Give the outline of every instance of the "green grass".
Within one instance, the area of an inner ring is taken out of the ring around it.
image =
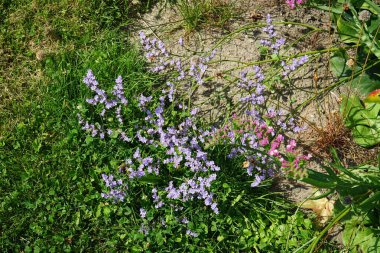
[[[196,30],[199,30],[203,28],[214,27],[219,27],[224,29],[228,28],[228,25],[231,20],[239,16],[239,12],[232,2],[227,1],[223,0],[208,0],[204,1],[190,0],[178,0],[176,5],[183,20],[183,25],[185,29],[189,32]]]
[[[87,70],[91,68],[102,86],[110,88],[118,75],[123,75],[126,97],[131,98],[142,92],[156,92],[158,78],[146,72],[145,63],[139,51],[130,44],[128,26],[137,11],[145,11],[150,2],[141,5],[142,10],[128,5],[126,1],[2,1],[0,10],[2,15],[0,35],[0,49],[3,55],[0,61],[0,214],[0,252],[7,252],[61,252],[65,251],[110,252],[121,250],[135,251],[221,251],[254,250],[272,252],[280,249],[284,252],[297,248],[312,238],[315,228],[310,220],[301,213],[294,214],[294,209],[278,195],[267,195],[270,189],[267,185],[254,191],[246,184],[241,184],[243,177],[238,177],[232,171],[241,164],[224,161],[224,150],[215,150],[215,154],[226,169],[221,178],[230,185],[239,185],[231,189],[225,185],[220,185],[227,196],[220,208],[225,211],[218,218],[189,209],[195,220],[204,225],[197,227],[206,232],[198,239],[185,239],[178,241],[172,234],[179,231],[169,229],[144,237],[136,231],[141,222],[136,217],[137,205],[114,205],[101,199],[100,194],[102,190],[101,173],[114,171],[118,164],[131,152],[127,145],[87,138],[85,133],[81,131],[77,121],[76,108],[89,94],[81,81]],[[160,237],[166,244],[156,243]],[[228,206],[230,202],[235,202],[235,207]]]
[[[128,41],[128,31],[122,28],[130,22],[130,14],[125,1],[91,1],[91,3],[80,1],[75,3],[46,1],[22,2],[2,2],[2,11],[5,18],[2,22],[0,40],[1,49],[5,55],[1,63],[1,103],[0,168],[1,182],[0,187],[1,217],[8,217],[1,220],[1,231],[0,244],[1,251],[27,249],[30,244],[34,249],[53,250],[55,244],[60,253],[63,249],[85,249],[108,247],[113,244],[107,235],[112,225],[109,218],[96,212],[101,210],[99,198],[99,171],[104,171],[110,158],[117,159],[123,156],[119,148],[101,143],[97,146],[102,152],[96,151],[84,142],[84,137],[78,128],[76,113],[76,105],[87,95],[81,81],[89,67],[100,77],[99,81],[111,85],[118,75],[122,75],[127,88],[126,95],[131,96],[136,92],[141,92],[151,85],[151,79],[145,72],[144,63],[139,53]],[[39,59],[36,55],[40,50],[44,51]]]

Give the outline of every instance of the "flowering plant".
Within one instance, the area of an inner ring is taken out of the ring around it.
[[[178,58],[172,57],[162,41],[146,37],[145,33],[140,33],[141,43],[152,72],[165,76],[166,85],[161,92],[153,94],[140,94],[136,100],[125,98],[122,77],[118,77],[111,92],[102,89],[90,69],[83,81],[94,94],[91,98],[86,99],[87,104],[94,106],[90,109],[80,106],[79,121],[83,129],[93,137],[118,140],[130,150],[130,154],[113,174],[101,174],[105,187],[101,197],[114,202],[137,203],[137,210],[142,220],[140,232],[146,235],[152,226],[166,226],[167,221],[160,219],[160,213],[175,212],[177,223],[185,225],[186,236],[195,237],[199,234],[187,226],[190,220],[180,212],[194,203],[209,209],[215,214],[220,213],[218,201],[221,197],[218,193],[218,176],[223,167],[218,166],[214,160],[210,158],[210,151],[220,143],[230,148],[229,158],[239,157],[246,159],[246,174],[253,179],[250,187],[256,187],[265,179],[285,171],[294,176],[304,176],[302,164],[311,158],[295,151],[296,143],[294,139],[288,139],[282,134],[286,131],[295,132],[302,130],[296,124],[294,119],[286,117],[285,113],[265,106],[266,87],[263,82],[265,78],[262,69],[258,66],[253,67],[253,71],[243,71],[238,85],[242,90],[241,102],[247,109],[245,115],[234,115],[226,125],[219,127],[212,126],[200,127],[197,108],[190,108],[177,101],[176,87],[180,84],[189,85],[200,85],[204,84],[209,62],[216,55],[214,50],[210,55],[201,57],[195,62],[190,62],[188,67]],[[285,41],[277,38],[269,15],[264,30],[270,37],[261,43],[271,48],[274,53],[278,53]],[[307,62],[307,56],[290,62],[282,62],[283,76],[287,76],[298,67]],[[94,122],[87,117],[89,110],[93,115]],[[184,42],[180,38],[179,45]],[[253,74],[253,79],[248,78]]]

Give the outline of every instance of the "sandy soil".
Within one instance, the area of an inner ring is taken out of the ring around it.
[[[208,70],[207,75],[216,77],[210,82],[198,89],[193,100],[195,104],[208,113],[209,120],[214,122],[224,113],[214,108],[229,107],[231,101],[237,102],[238,98],[236,95],[239,91],[236,87],[232,86],[222,78],[217,78],[218,74],[227,71],[224,76],[228,78],[238,77],[244,65],[260,60],[260,54],[258,48],[259,42],[263,37],[259,29],[251,29],[234,34],[238,30],[247,25],[254,25],[254,17],[262,16],[259,23],[265,23],[265,15],[270,14],[274,22],[292,21],[311,25],[332,32],[314,33],[294,45],[288,54],[324,49],[328,49],[331,45],[337,42],[336,37],[331,26],[330,18],[327,13],[312,9],[304,9],[290,10],[285,4],[281,4],[277,1],[254,1],[234,1],[240,17],[230,21],[228,25],[228,30],[217,28],[207,28],[199,31],[188,33],[182,28],[181,16],[177,9],[168,5],[164,7],[158,6],[142,18],[141,24],[143,29],[146,33],[157,37],[163,41],[173,54],[190,56],[197,52],[209,52],[218,42],[216,61]],[[294,78],[294,83],[291,87],[287,87],[280,92],[285,96],[272,96],[282,108],[294,109],[301,103],[312,97],[321,89],[333,83],[334,79],[329,70],[328,58],[329,53],[318,56]],[[323,99],[303,108],[301,115],[309,124],[322,125],[326,114],[336,110],[336,102],[340,92],[336,91]],[[289,24],[276,26],[278,34],[286,39],[288,44],[298,39],[310,30],[304,27]],[[183,37],[186,50],[177,44],[179,37]],[[223,42],[219,41],[227,37]]]

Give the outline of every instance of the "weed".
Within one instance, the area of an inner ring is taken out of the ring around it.
[[[198,30],[205,27],[220,27],[225,29],[230,21],[238,16],[238,11],[233,3],[225,0],[208,0],[204,1],[190,0],[179,0],[177,4],[178,9],[183,19],[184,26],[187,31],[191,31]]]

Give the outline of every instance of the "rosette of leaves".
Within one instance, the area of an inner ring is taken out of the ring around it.
[[[369,63],[367,59],[367,64],[363,64],[366,62],[367,54],[362,50],[358,50],[358,54],[356,59],[351,59],[347,54],[346,50],[342,49],[333,54],[330,59],[330,68],[332,72],[335,76],[341,80],[346,79],[349,84],[353,87],[358,89],[361,93],[366,94],[372,91],[380,88],[380,62],[376,59],[372,61],[370,58],[372,67],[368,67]],[[372,62],[374,63],[372,66]]]
[[[378,30],[380,23],[379,12],[380,14],[380,9],[379,5],[370,0],[336,0],[325,4],[311,3],[312,6],[332,13],[338,33],[342,41],[346,43],[363,44],[375,55],[380,59],[380,48],[379,43],[375,40],[380,37]],[[367,11],[369,15],[360,15],[360,11]]]
[[[371,1],[345,1],[341,0],[336,4],[341,4],[342,8],[341,7],[340,13],[333,13],[335,18],[336,26],[339,34],[342,41],[346,43],[362,44],[369,50],[378,58],[380,58],[380,46],[376,39],[380,37],[378,29],[380,24],[379,14],[380,10],[380,7]],[[369,15],[360,15],[364,10]]]
[[[314,241],[310,245],[305,252],[315,252],[319,242],[332,227],[336,226],[338,222],[342,222],[344,227],[343,234],[343,242],[348,251],[346,252],[380,252],[380,246],[379,242],[380,230],[379,231],[380,224],[379,216],[380,208],[380,166],[365,165],[361,166],[355,166],[347,168],[341,163],[335,150],[333,148],[331,152],[334,159],[329,165],[323,166],[324,172],[320,172],[310,169],[308,171],[308,176],[302,179],[302,181],[321,189],[325,189],[326,193],[320,195],[314,199],[337,196],[337,200],[334,207],[334,217],[329,224],[325,227]]]
[[[349,97],[343,97],[340,110],[344,121],[344,125],[348,128],[352,130],[352,135],[355,142],[361,146],[368,148],[380,143],[380,103],[367,103],[363,104],[361,100],[356,96],[351,96]]]
[[[344,49],[333,54],[331,58],[331,68],[335,76],[339,78],[347,78],[351,85],[357,88],[363,93],[367,93],[380,88],[379,76],[380,42],[379,44],[380,32],[380,7],[371,0],[338,0],[331,2],[332,6],[328,6],[320,4],[312,4],[312,6],[331,12],[338,33],[342,42],[351,45],[356,48],[357,55],[353,56],[356,59],[350,59]]]

